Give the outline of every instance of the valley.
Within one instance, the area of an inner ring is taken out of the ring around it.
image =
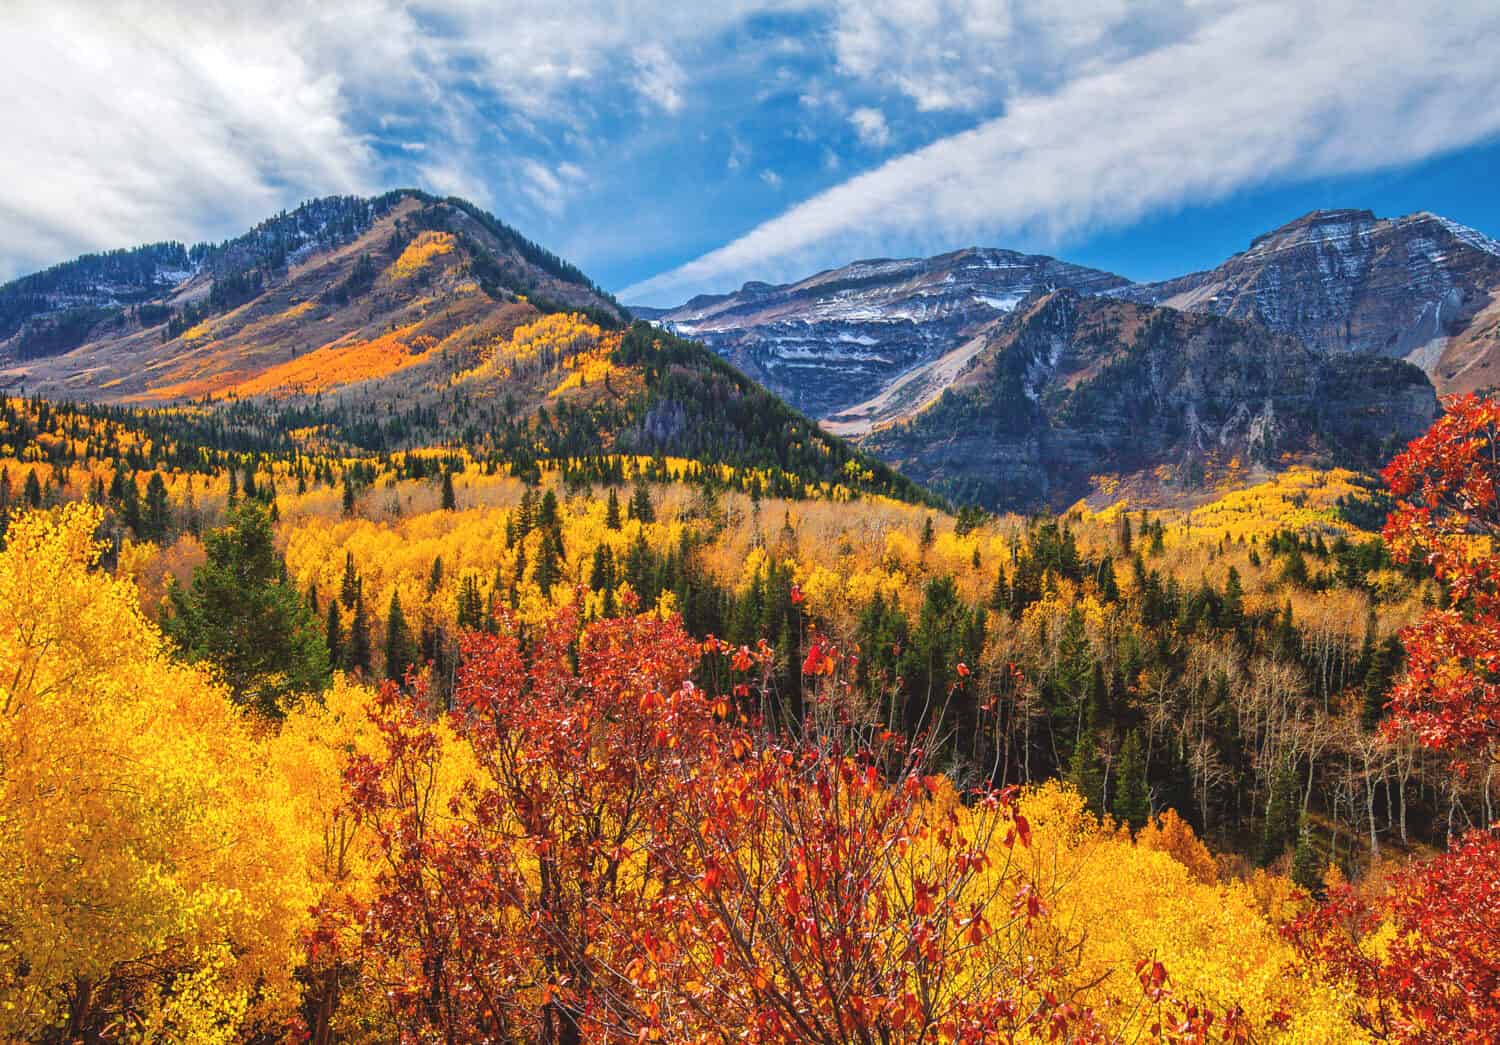
[[[716,1040],[724,1026],[759,1025],[762,1045],[805,1040],[796,1021],[834,1018],[848,992],[812,923],[860,970],[872,1025],[901,1027],[913,984],[942,984],[948,1040],[1251,1040],[1360,1040],[1374,1004],[1343,968],[1351,944],[1327,923],[1354,904],[1372,924],[1411,925],[1382,882],[1486,879],[1494,804],[1497,779],[1456,761],[1495,743],[1486,718],[1455,715],[1491,683],[1433,694],[1424,680],[1470,669],[1438,627],[1487,628],[1491,553],[1472,541],[1498,422],[1494,400],[1437,398],[1455,358],[1484,369],[1488,241],[1444,222],[1320,216],[1284,228],[1216,271],[1150,287],[1052,259],[990,250],[849,265],[782,288],[761,284],[637,318],[577,269],[471,204],[407,191],[311,201],[219,246],[165,244],[81,258],[0,289],[0,564],[0,656],[18,667],[0,722],[1,821],[0,920],[25,961],[0,977],[0,1032],[50,1042],[58,1025],[162,1027],[161,1040],[392,1040],[527,1040],[560,1025],[585,1042]],[[1425,283],[1393,302],[1391,266],[1421,254]],[[1434,341],[1416,299],[1446,286]]]

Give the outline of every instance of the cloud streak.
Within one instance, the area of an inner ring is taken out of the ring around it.
[[[440,191],[461,191],[482,201],[525,201],[541,218],[557,218],[580,189],[577,162],[594,147],[603,110],[633,110],[643,117],[674,116],[691,104],[694,85],[678,58],[754,12],[799,6],[798,2],[727,0],[707,12],[652,0],[514,0],[500,13],[488,0],[369,0],[340,9],[294,0],[120,0],[106,8],[91,0],[9,0],[0,48],[0,181],[7,189],[0,206],[0,281],[76,253],[163,238],[190,240],[227,236],[302,198],[419,182]]]
[[[1003,234],[1056,243],[1081,230],[1128,224],[1155,210],[1214,200],[1258,184],[1390,168],[1500,135],[1500,67],[1492,58],[1500,38],[1500,10],[1487,3],[1450,4],[1439,18],[1427,5],[1400,1],[1379,5],[1337,0],[1316,5],[1249,2],[1236,5],[1182,37],[1114,64],[1082,63],[1076,77],[1052,91],[1014,95],[1002,115],[900,157],[800,203],[721,248],[623,291],[626,300],[671,305],[699,291],[723,289],[746,279],[790,278],[861,253],[881,253],[894,241],[915,245],[953,246]]]

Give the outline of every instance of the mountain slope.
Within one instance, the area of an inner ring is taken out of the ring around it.
[[[915,485],[821,429],[700,345],[641,324],[627,325],[624,310],[576,269],[464,201],[400,190],[371,200],[343,196],[314,201],[218,246],[165,244],[81,258],[0,288],[7,326],[0,329],[0,382],[50,397],[161,408],[129,416],[147,432],[210,449],[279,452],[300,449],[357,455],[426,446],[458,447],[491,466],[531,475],[540,460],[570,461],[578,475],[603,475],[610,454],[683,457],[732,470],[724,479],[782,496],[799,496],[812,482],[919,501],[931,499]]]
[[[1262,322],[1273,330],[1295,335],[1313,349],[1325,352],[1355,352],[1407,359],[1425,369],[1440,392],[1468,391],[1500,383],[1500,244],[1476,231],[1427,212],[1381,220],[1367,210],[1316,211],[1256,238],[1248,249],[1213,269],[1154,284],[1135,285],[1115,292],[1129,300]]]
[[[1424,369],[1441,393],[1500,386],[1500,244],[1473,229],[1427,212],[1381,220],[1367,210],[1316,211],[1256,238],[1248,249],[1213,269],[1156,283],[1135,284],[1114,275],[1048,258],[980,247],[927,259],[861,261],[783,287],[753,282],[730,294],[700,296],[674,309],[637,309],[637,315],[698,339],[841,434],[857,436],[919,412],[943,392],[1020,299],[1037,289],[1067,289],[1253,321],[1295,337],[1319,352],[1352,352],[1407,359]]]
[[[671,310],[641,310],[641,314],[682,335],[697,338],[794,405],[824,419],[880,393],[905,374],[931,364],[1007,312],[1035,289],[1065,287],[1094,292],[1126,286],[1121,277],[1048,258],[1001,250],[975,248],[924,259],[859,261],[782,287],[750,282],[734,294],[701,296]]]
[[[1033,297],[1003,323],[944,394],[909,420],[877,429],[860,443],[918,481],[958,501],[974,501],[992,508],[1063,507],[1089,492],[1098,478],[1150,474],[1161,486],[1188,490],[1222,478],[1301,460],[1333,459],[1354,466],[1373,463],[1382,453],[1422,432],[1436,414],[1434,391],[1418,369],[1399,360],[1356,354],[1325,355],[1253,323],[1059,291]]]
[[[418,363],[439,343],[461,348],[506,332],[517,317],[503,308],[530,301],[546,310],[577,309],[617,324],[624,313],[581,273],[466,202],[400,190],[374,199],[335,197],[311,202],[224,244],[187,247],[170,244],[86,257],[0,288],[0,385],[21,384],[44,394],[133,401],[153,401],[265,391],[298,383],[298,372],[317,376],[301,384],[312,392]]]

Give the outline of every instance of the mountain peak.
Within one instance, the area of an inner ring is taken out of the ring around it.
[[[1343,208],[1335,209],[1314,210],[1263,234],[1254,237],[1248,250],[1253,251],[1266,244],[1281,244],[1300,241],[1309,237],[1326,238],[1330,232],[1352,231],[1375,224],[1379,221],[1373,211],[1366,209]]]

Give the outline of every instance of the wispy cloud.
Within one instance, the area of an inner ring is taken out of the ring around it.
[[[0,41],[0,177],[7,190],[0,206],[0,279],[86,249],[128,245],[148,238],[224,236],[300,198],[417,181],[489,200],[513,188],[545,216],[559,216],[580,179],[557,177],[560,153],[588,154],[606,113],[634,102],[645,115],[680,115],[693,89],[679,56],[752,13],[788,4],[727,0],[707,12],[652,0],[514,0],[501,12],[483,0],[370,0],[336,11],[300,0],[119,0],[105,10],[92,0],[9,0]],[[520,154],[495,164],[499,147]]]
[[[665,303],[751,278],[790,278],[814,266],[902,243],[950,245],[1018,232],[1053,243],[1081,229],[1126,224],[1156,209],[1216,199],[1245,187],[1277,180],[1373,170],[1407,163],[1500,135],[1500,67],[1492,59],[1500,37],[1500,10],[1488,3],[1449,4],[1440,18],[1424,3],[1334,1],[1316,4],[1245,2],[1182,38],[1115,64],[1083,64],[1077,77],[1054,91],[1016,95],[1001,116],[907,154],[804,201],[716,251],[624,290],[627,300]]]
[[[872,148],[884,148],[890,143],[891,134],[884,114],[881,110],[870,107],[861,107],[850,113],[850,120],[861,143]]]
[[[374,186],[372,152],[366,139],[348,123],[338,74],[303,55],[293,28],[270,19],[249,29],[247,18],[228,8],[203,21],[118,17],[132,8],[123,4],[104,19],[97,9],[24,0],[6,11],[0,69],[0,184],[7,186],[0,204],[0,275],[89,246],[118,246],[166,236],[189,238],[238,226],[264,216],[296,193],[356,191]]]

